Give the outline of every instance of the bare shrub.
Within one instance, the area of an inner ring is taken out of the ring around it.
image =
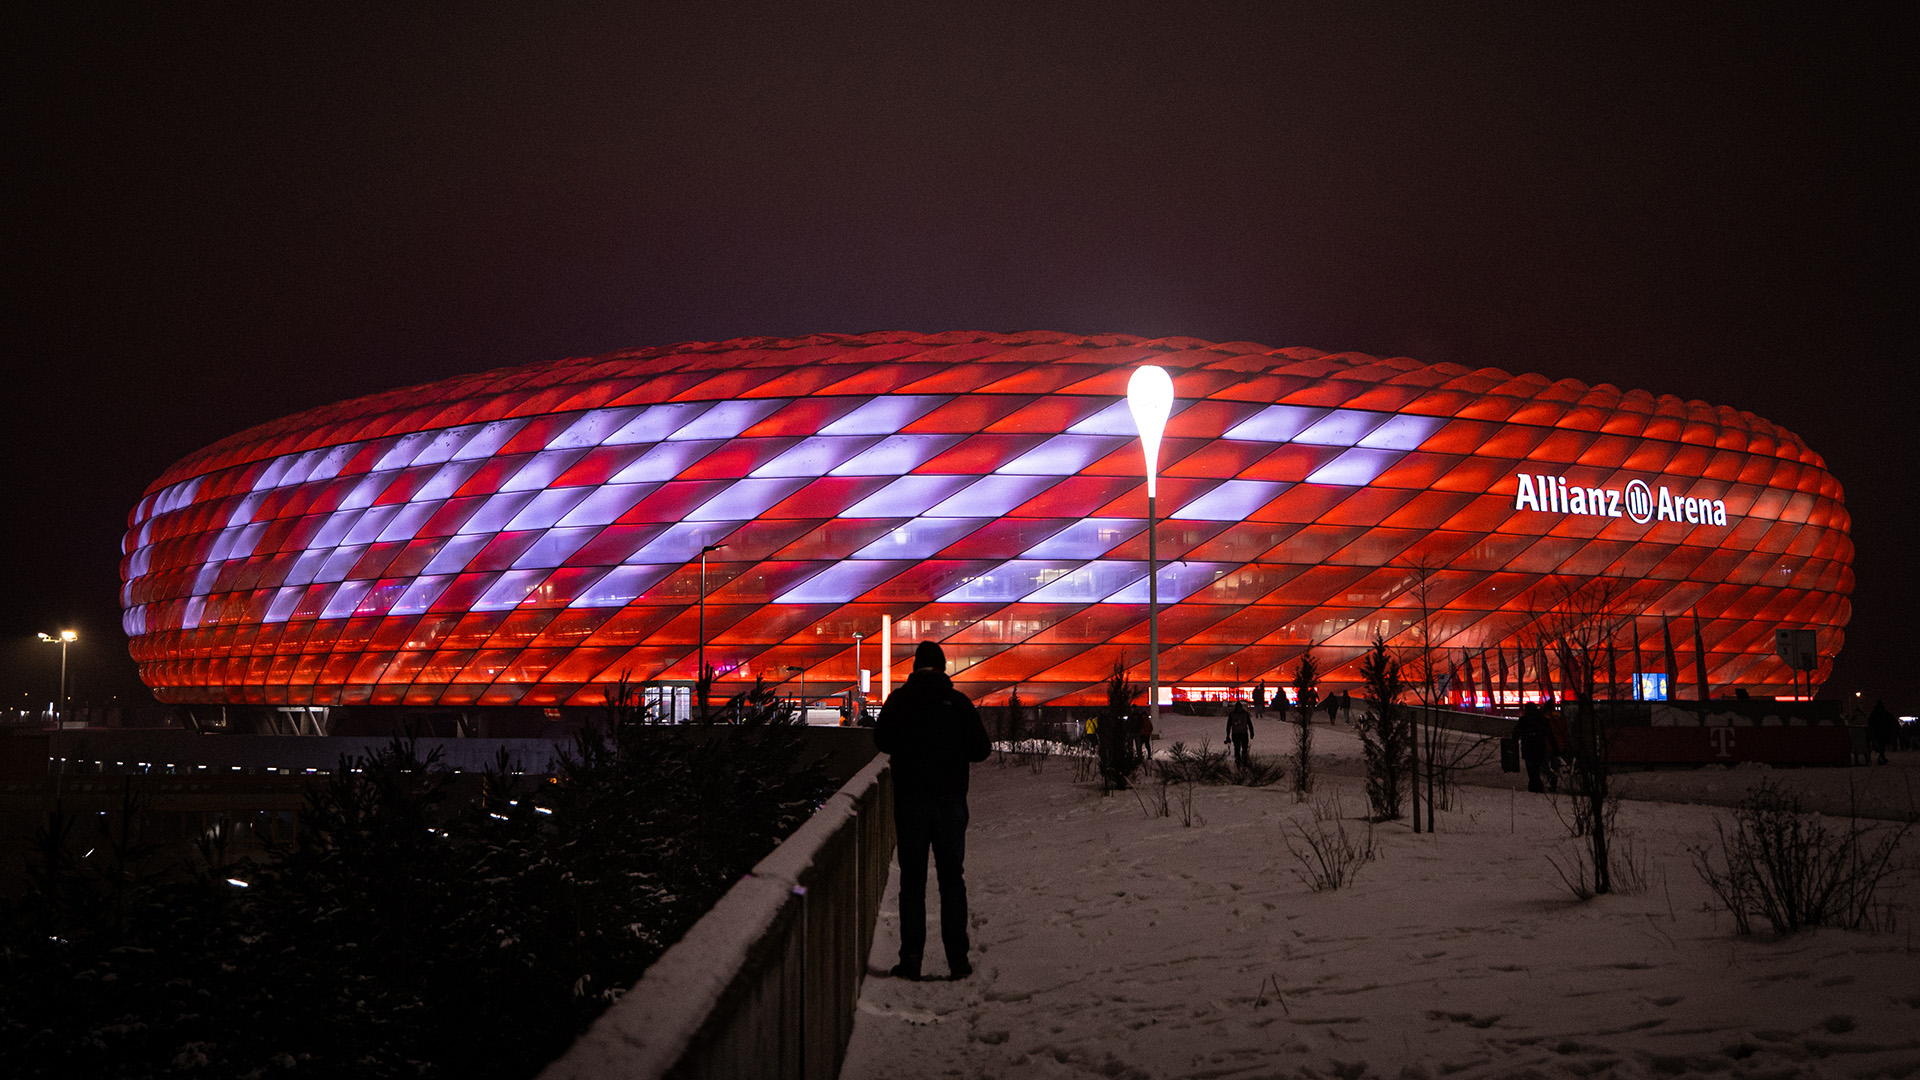
[[[1169,780],[1163,772],[1151,787],[1137,785],[1133,789],[1137,801],[1141,807],[1144,815],[1150,819],[1157,817],[1163,818],[1171,816],[1169,789]]]
[[[1197,823],[1205,825],[1205,817],[1197,814],[1194,807],[1195,784],[1190,781],[1179,785],[1177,798],[1183,827],[1191,827]]]
[[[1246,766],[1235,765],[1225,747],[1218,751],[1213,750],[1210,743],[1203,743],[1199,749],[1190,749],[1182,742],[1176,741],[1169,746],[1162,757],[1152,762],[1153,773],[1171,782],[1214,785],[1231,784],[1255,787],[1271,786],[1285,778],[1285,766],[1282,761],[1271,758],[1252,757]]]
[[[1613,832],[1610,826],[1609,847],[1610,892],[1638,895],[1646,892],[1652,877],[1647,852],[1631,834]],[[1584,837],[1576,835],[1561,840],[1559,850],[1547,852],[1546,858],[1572,896],[1583,901],[1596,896],[1597,880],[1594,869],[1591,843]]]
[[[1299,865],[1291,871],[1314,892],[1336,890],[1352,882],[1360,867],[1376,857],[1374,829],[1370,821],[1364,823],[1364,832],[1350,831],[1337,797],[1316,803],[1313,808],[1311,826],[1294,819],[1282,825],[1281,835],[1290,855]]]
[[[1695,867],[1723,907],[1731,913],[1739,934],[1751,934],[1755,917],[1765,918],[1776,934],[1787,934],[1804,927],[1821,926],[1870,930],[1891,928],[1891,910],[1877,902],[1879,891],[1907,870],[1896,858],[1897,848],[1915,824],[1865,824],[1851,816],[1844,827],[1831,826],[1818,814],[1805,812],[1797,795],[1782,790],[1770,779],[1751,792],[1733,812],[1730,830],[1725,820],[1716,821],[1717,844],[1690,845]]]
[[[1280,759],[1272,758],[1250,757],[1247,765],[1234,767],[1229,777],[1230,782],[1238,785],[1252,787],[1265,787],[1277,784],[1286,777],[1286,766]]]
[[[1042,773],[1047,760],[1054,750],[1055,744],[1050,740],[1043,738],[1026,739],[1018,745],[1017,758],[1027,764],[1033,774],[1038,775]]]
[[[1176,783],[1196,783],[1219,784],[1228,782],[1233,769],[1227,750],[1213,751],[1209,742],[1196,749],[1189,749],[1184,742],[1176,741],[1169,746],[1164,756],[1153,763],[1158,774]]]

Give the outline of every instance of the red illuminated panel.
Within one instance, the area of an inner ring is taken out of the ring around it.
[[[1771,653],[1775,627],[1816,630],[1824,679],[1848,621],[1852,547],[1839,484],[1798,437],[1746,412],[1543,377],[1346,353],[1118,335],[892,333],[686,344],[530,365],[326,406],[238,434],[170,466],[133,509],[122,551],[124,625],[143,676],[163,701],[276,704],[599,705],[611,681],[690,677],[697,649],[701,549],[707,549],[707,653],[728,690],[802,666],[811,688],[833,693],[854,679],[853,633],[867,637],[860,664],[875,667],[880,616],[896,620],[896,680],[920,635],[948,642],[958,686],[978,699],[1018,686],[1028,702],[1097,703],[1116,659],[1145,677],[1146,527],[1138,445],[1121,395],[1134,368],[1150,362],[1169,369],[1178,398],[1163,451],[1158,525],[1163,682],[1279,681],[1309,647],[1334,688],[1357,683],[1356,662],[1372,632],[1414,641],[1424,603],[1438,644],[1521,678],[1520,655],[1570,593],[1604,587],[1621,670],[1664,671],[1671,636],[1677,693],[1787,690],[1792,676]]]

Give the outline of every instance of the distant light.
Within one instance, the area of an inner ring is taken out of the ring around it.
[[[535,807],[535,812],[545,815],[550,815],[554,812],[551,809],[542,807]]]
[[[236,878],[228,878],[227,880],[230,885],[241,888],[248,888],[250,883]]]
[[[489,812],[489,816],[496,819],[506,821],[504,820],[509,820],[507,816],[494,812]]]

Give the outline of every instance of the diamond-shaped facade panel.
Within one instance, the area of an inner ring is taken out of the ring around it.
[[[1794,676],[1772,653],[1775,627],[1817,631],[1823,680],[1848,622],[1852,548],[1839,486],[1799,438],[1751,414],[1615,388],[1372,356],[1113,336],[892,333],[679,345],[488,372],[314,409],[226,439],[170,467],[131,513],[122,562],[124,623],[143,676],[163,701],[277,704],[600,704],[610,682],[694,679],[703,608],[708,657],[725,689],[799,668],[821,692],[853,681],[855,633],[868,637],[862,666],[875,667],[882,616],[895,623],[897,681],[921,637],[944,641],[957,685],[978,699],[1019,687],[1028,702],[1093,703],[1116,659],[1146,673],[1146,501],[1139,448],[1122,395],[1132,368],[1154,362],[1172,373],[1177,397],[1162,448],[1158,537],[1164,684],[1202,687],[1280,681],[1309,647],[1334,687],[1358,684],[1357,660],[1371,636],[1438,645],[1453,692],[1510,701],[1555,681],[1560,658],[1540,642],[1577,616],[1616,673],[1668,671],[1679,697],[1740,687],[1789,693]]]

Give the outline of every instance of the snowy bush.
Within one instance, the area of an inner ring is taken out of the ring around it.
[[[1290,855],[1298,865],[1292,872],[1314,892],[1337,890],[1352,882],[1360,867],[1377,856],[1372,822],[1366,822],[1362,831],[1350,830],[1337,797],[1317,803],[1312,809],[1311,826],[1294,819],[1282,825],[1281,836]]]
[[[1285,777],[1285,763],[1273,758],[1251,757],[1246,767],[1235,765],[1227,749],[1213,750],[1209,742],[1196,749],[1190,749],[1182,741],[1174,741],[1163,756],[1152,763],[1155,774],[1165,782],[1210,785],[1233,784],[1254,787],[1272,786]]]
[[[1856,817],[1842,827],[1830,826],[1820,815],[1804,811],[1798,798],[1768,779],[1751,792],[1733,812],[1730,830],[1725,821],[1716,821],[1716,844],[1690,846],[1696,868],[1723,908],[1732,915],[1739,934],[1751,934],[1755,917],[1764,918],[1778,935],[1813,926],[1877,929],[1889,922],[1889,912],[1876,903],[1879,891],[1907,869],[1895,857],[1900,844],[1913,827],[1912,821],[1900,825],[1862,824]]]

